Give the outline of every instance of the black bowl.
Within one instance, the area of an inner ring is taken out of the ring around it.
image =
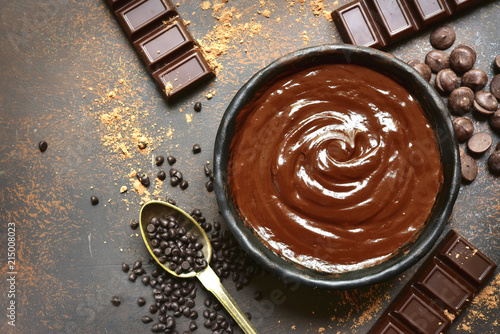
[[[457,142],[450,117],[441,97],[429,83],[413,68],[391,55],[374,49],[348,45],[325,45],[300,50],[278,59],[254,75],[237,93],[228,107],[221,121],[215,143],[214,159],[215,193],[222,215],[227,222],[229,228],[239,243],[258,263],[268,270],[288,280],[311,286],[333,289],[348,289],[381,282],[399,274],[413,265],[429,252],[441,234],[451,214],[460,187],[460,160]],[[444,183],[438,195],[430,218],[418,236],[405,250],[378,264],[371,267],[343,273],[328,274],[299,266],[279,256],[266,246],[244,223],[232,198],[228,182],[228,160],[230,156],[230,147],[234,132],[236,116],[262,86],[283,74],[292,73],[314,66],[329,63],[347,63],[365,66],[389,76],[404,86],[419,102],[434,132],[439,149],[443,170]]]

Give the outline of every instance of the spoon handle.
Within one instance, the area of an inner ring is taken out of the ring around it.
[[[208,267],[203,270],[197,273],[197,277],[207,290],[213,293],[224,307],[237,323],[241,329],[245,334],[258,334],[257,330],[250,322],[246,316],[243,312],[239,307],[231,296],[223,286],[219,278],[215,273],[209,265]]]

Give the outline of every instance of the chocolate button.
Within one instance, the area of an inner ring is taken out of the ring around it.
[[[430,38],[430,42],[433,47],[437,49],[442,50],[449,48],[455,41],[456,35],[454,31],[451,27],[447,26],[443,26],[436,29],[431,33]]]
[[[431,68],[426,64],[421,62],[413,65],[412,66],[423,76],[425,80],[430,81],[432,73]]]
[[[498,106],[498,102],[496,98],[492,93],[482,90],[475,93],[475,99],[473,103],[475,110],[482,114],[487,116],[493,114],[497,110]]]
[[[492,139],[490,135],[486,133],[480,132],[482,133],[477,133],[470,138],[467,144],[468,147],[471,152],[477,154],[481,154],[485,152],[491,147],[492,143]]]
[[[461,169],[462,179],[467,182],[471,182],[476,178],[478,173],[478,169],[477,165],[475,161],[471,156],[467,155],[463,155],[461,158]]]
[[[457,73],[464,73],[472,69],[476,59],[475,51],[469,46],[464,45],[460,45],[451,52],[449,59],[449,63],[451,68]]]
[[[462,77],[462,85],[470,88],[474,91],[476,91],[480,90],[485,87],[488,81],[488,77],[487,75],[483,70],[479,69],[474,69],[467,71]]]
[[[464,142],[471,138],[474,129],[472,121],[466,118],[462,117],[458,117],[453,120],[453,124],[456,136],[459,141],[460,142]]]
[[[498,55],[497,57],[496,55],[494,62],[494,66],[497,71],[500,71],[500,55]]]
[[[493,95],[498,99],[500,99],[500,74],[494,76],[490,84],[490,90]]]
[[[470,88],[466,87],[459,87],[451,92],[449,96],[448,103],[450,110],[455,114],[459,115],[463,115],[471,110],[473,105],[474,99],[474,92]]]
[[[425,58],[425,63],[431,68],[432,72],[437,73],[441,70],[449,67],[450,65],[450,61],[449,57],[444,51],[438,50],[433,50],[428,53]]]
[[[497,151],[490,155],[490,156],[488,160],[488,165],[490,172],[496,175],[500,175],[500,151],[497,150]]]
[[[415,59],[413,59],[409,61],[408,60],[407,64],[413,67],[417,64],[420,63],[422,63],[422,61]]]
[[[500,131],[500,110],[498,110],[490,117],[489,121],[492,128],[493,129],[497,131]]]
[[[437,73],[436,80],[436,86],[441,93],[449,93],[455,89],[459,87],[459,80],[457,75],[452,70],[448,69],[443,69]]]

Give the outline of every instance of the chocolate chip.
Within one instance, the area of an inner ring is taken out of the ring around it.
[[[444,69],[440,71],[439,71],[436,76],[436,86],[441,93],[449,93],[455,89],[459,87],[459,80],[457,75],[450,69]]]
[[[189,185],[188,181],[184,180],[182,180],[179,185],[182,190],[183,190],[187,189]]]
[[[198,144],[194,144],[192,150],[194,154],[200,153],[201,151],[201,146]]]
[[[432,73],[431,68],[426,64],[421,62],[414,65],[413,64],[413,68],[417,70],[424,78],[426,81],[430,81]]]
[[[143,316],[141,319],[142,322],[145,323],[149,323],[153,321],[153,319],[151,317],[147,316]]]
[[[482,154],[490,148],[492,144],[492,139],[490,135],[486,133],[481,132],[473,135],[468,141],[467,145],[469,149],[472,153],[478,154]]]
[[[214,186],[213,181],[209,180],[211,181],[207,181],[205,184],[205,186],[208,192],[213,192],[214,188]]]
[[[462,179],[467,182],[471,182],[476,178],[478,173],[478,169],[476,161],[470,156],[465,154],[465,155],[461,156],[461,169]]]
[[[198,329],[198,327],[196,323],[197,322],[191,321],[189,325],[189,330],[192,331],[196,331],[194,330]]]
[[[148,285],[149,284],[151,279],[150,276],[146,276],[148,275],[144,276],[141,278],[141,282],[145,285]]]
[[[144,306],[146,303],[146,299],[143,297],[139,297],[137,300],[137,304],[140,306]]]
[[[199,112],[202,110],[202,106],[201,102],[196,102],[194,105],[194,111]]]
[[[476,92],[475,97],[474,103],[473,103],[475,110],[479,112],[480,114],[488,116],[493,114],[497,110],[498,106],[498,101],[495,96],[491,93],[483,90]]]
[[[490,90],[493,95],[498,99],[500,99],[500,74],[494,76],[490,84]]]
[[[119,306],[121,303],[121,301],[119,297],[117,296],[113,296],[111,299],[111,301],[112,305],[117,306]]]
[[[495,57],[494,62],[494,66],[497,71],[500,71],[500,55],[499,55]]]
[[[99,202],[99,201],[98,197],[94,196],[91,196],[90,199],[91,204],[93,205],[97,205]]]
[[[416,64],[421,63],[422,63],[422,61],[415,59],[413,59],[409,61],[408,60],[407,64],[412,67],[414,67]]]
[[[490,118],[489,121],[492,129],[496,131],[500,131],[500,109],[496,111],[495,112]]]
[[[499,151],[500,149],[500,142],[498,142],[495,148],[495,151]]]
[[[452,27],[447,26],[443,26],[436,29],[431,33],[430,38],[430,42],[433,47],[437,49],[442,50],[449,48],[455,41],[456,35]]]
[[[159,171],[157,174],[157,178],[162,181],[164,181],[166,178],[166,173],[163,171]]]
[[[251,313],[247,312],[244,313],[245,315],[248,319],[249,320],[253,319],[252,318]]]
[[[164,157],[162,156],[156,156],[155,158],[155,162],[156,166],[161,166],[164,162]]]
[[[138,148],[141,149],[145,149],[147,146],[147,142],[143,141],[140,141],[138,144]]]
[[[473,123],[472,121],[466,118],[462,117],[458,117],[453,120],[453,124],[455,132],[456,135],[459,142],[464,142],[468,140],[472,135],[474,130]]]
[[[449,67],[450,65],[450,61],[449,57],[444,51],[438,50],[432,50],[426,55],[425,60],[425,64],[427,64],[434,73],[438,73],[441,70]]]
[[[150,180],[148,176],[147,175],[143,175],[140,179],[141,184],[146,187],[148,187],[150,184]]]
[[[496,150],[493,154],[491,154],[488,160],[488,165],[490,172],[496,175],[500,175],[500,151]]]
[[[136,260],[133,265],[132,268],[132,270],[135,270],[142,267],[142,261],[138,260]]]
[[[474,91],[477,91],[485,87],[488,81],[488,77],[487,75],[483,70],[479,69],[472,69],[463,74],[462,79],[462,85],[470,88]]]
[[[474,92],[470,88],[466,87],[459,87],[452,91],[449,96],[448,100],[448,104],[451,111],[455,114],[459,115],[463,115],[471,110],[473,105],[474,99]]]
[[[175,157],[170,155],[171,156],[167,156],[167,161],[169,165],[171,165],[175,164],[176,160],[176,158]]]
[[[457,73],[464,73],[472,69],[476,60],[476,52],[472,47],[467,45],[461,44],[454,49],[451,53],[449,57],[449,63],[451,68]]]
[[[41,141],[38,143],[38,147],[41,152],[45,152],[47,150],[48,146],[47,142],[45,141]]]
[[[180,182],[179,178],[175,177],[177,176],[173,176],[170,178],[170,182],[171,186],[176,187],[179,183]]]
[[[136,229],[137,229],[139,225],[139,221],[135,219],[133,219],[130,221],[130,225],[131,229],[135,230]]]
[[[121,266],[123,272],[127,273],[128,272],[130,268],[128,264],[124,262],[123,262]]]

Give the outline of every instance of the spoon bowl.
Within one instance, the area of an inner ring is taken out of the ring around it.
[[[153,259],[165,270],[172,275],[181,278],[186,278],[197,277],[207,290],[213,293],[219,301],[238,324],[244,333],[249,334],[257,334],[257,331],[221,283],[219,278],[211,268],[209,264],[212,254],[212,248],[208,236],[198,223],[187,213],[179,208],[166,202],[160,201],[150,201],[141,208],[139,221],[142,236],[145,244]],[[197,272],[193,270],[179,274],[169,268],[167,263],[162,263],[153,251],[150,238],[147,229],[153,217],[164,218],[170,215],[176,219],[180,228],[184,228],[187,235],[193,235],[199,243],[203,245],[202,251],[204,259],[207,263],[206,267]]]

